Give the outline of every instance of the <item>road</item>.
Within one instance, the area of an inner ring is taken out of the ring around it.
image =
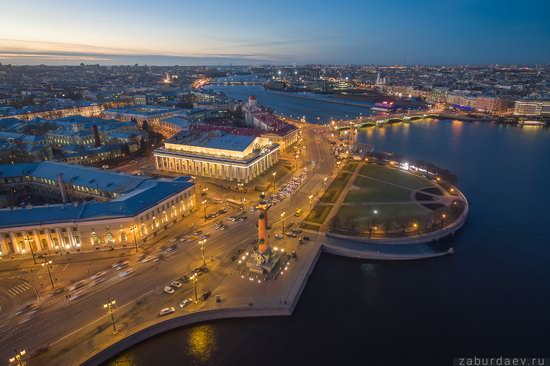
[[[248,212],[248,220],[233,222],[226,220],[227,228],[224,232],[214,228],[214,220],[206,222],[200,218],[202,210],[198,209],[193,216],[173,225],[161,234],[161,238],[147,250],[152,255],[157,255],[162,247],[177,245],[176,251],[159,261],[142,263],[136,254],[124,257],[134,271],[126,276],[121,275],[125,270],[116,271],[109,266],[118,258],[102,259],[97,265],[86,263],[57,264],[54,273],[67,272],[65,277],[82,275],[83,267],[87,267],[89,276],[101,270],[107,271],[100,284],[89,284],[71,293],[71,298],[67,299],[64,294],[43,298],[38,311],[15,316],[12,312],[4,316],[0,312],[0,342],[3,346],[0,352],[0,357],[9,358],[15,349],[26,349],[28,353],[40,347],[48,345],[53,349],[49,353],[70,351],[72,342],[86,341],[85,337],[94,328],[99,336],[106,336],[111,325],[103,304],[110,299],[116,299],[118,327],[127,327],[136,322],[156,318],[159,310],[165,306],[176,306],[184,298],[193,296],[193,284],[185,284],[172,295],[162,292],[164,286],[202,264],[202,256],[197,240],[189,243],[169,240],[199,229],[209,234],[205,251],[209,273],[200,277],[197,286],[199,294],[205,289],[211,289],[215,295],[215,289],[225,277],[236,271],[230,258],[238,253],[238,249],[249,247],[256,237],[255,214]],[[319,126],[305,125],[303,136],[306,149],[301,156],[301,167],[298,174],[306,167],[309,172],[306,179],[291,197],[270,208],[269,221],[273,231],[281,226],[281,213],[286,212],[285,224],[301,220],[306,214],[299,219],[291,215],[298,207],[308,212],[309,196],[319,194],[323,188],[323,179],[331,173],[333,162],[326,136],[329,130]],[[31,290],[29,283],[18,277],[11,278],[4,272],[0,281],[0,287],[8,296],[0,296],[0,302],[13,309],[20,296],[38,296],[37,292]],[[296,239],[289,238],[273,242],[291,251],[296,245]],[[43,267],[36,267],[42,282],[48,281]],[[27,359],[29,365],[40,364],[40,359]],[[189,222],[195,222],[196,226],[192,230]],[[9,295],[17,291],[22,291],[14,296]],[[194,304],[188,309],[193,311]]]

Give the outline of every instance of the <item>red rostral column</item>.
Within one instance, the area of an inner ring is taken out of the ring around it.
[[[259,212],[258,221],[258,248],[260,253],[264,253],[268,251],[269,247],[268,235],[267,224],[267,211],[268,207],[265,199],[265,195],[262,193],[260,196],[260,202],[257,206]]]

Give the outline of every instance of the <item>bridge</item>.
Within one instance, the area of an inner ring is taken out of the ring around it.
[[[444,117],[439,114],[429,113],[423,112],[425,113],[411,114],[398,114],[385,117],[381,116],[374,116],[362,117],[352,120],[333,122],[332,123],[337,130],[348,130],[353,127],[355,129],[371,126],[382,126],[386,124],[401,122],[407,123],[416,120],[427,119],[425,118],[439,119],[450,118],[448,117]]]

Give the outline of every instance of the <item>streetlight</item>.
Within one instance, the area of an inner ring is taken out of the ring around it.
[[[105,305],[104,303],[103,306],[107,310],[111,317],[111,321],[113,328],[113,335],[116,334],[117,334],[117,330],[115,321],[114,312],[115,311],[114,307],[116,303],[116,301],[114,300],[110,300],[108,297],[108,301]]]
[[[275,172],[272,173],[273,181],[273,186],[274,190],[276,189],[275,184],[275,177],[277,173]]]
[[[282,221],[282,233],[284,236],[284,226],[285,228],[284,222],[285,216],[285,212],[283,212],[280,214]]]
[[[241,183],[236,184],[238,185],[239,189],[241,192],[241,204],[243,204],[244,200],[244,185],[245,184]]]
[[[204,210],[204,219],[206,222],[207,218],[207,201],[206,199],[202,201],[203,206]]]
[[[40,265],[43,267],[46,267],[48,272],[48,273],[52,288],[53,289],[55,288],[51,273],[50,269],[51,263],[52,265],[52,260],[46,260],[46,258],[44,258],[44,262]]]
[[[314,196],[311,194],[308,196],[309,200],[309,209],[311,212],[312,208],[312,200]]]
[[[130,228],[133,234],[134,244],[135,244],[136,254],[139,251],[137,242],[136,233],[137,229],[137,225],[134,225]]]
[[[199,240],[199,245],[202,253],[203,265],[206,266],[205,255],[205,249],[206,239],[201,239],[203,240]]]
[[[326,187],[328,178],[328,176],[327,176],[323,178],[323,182],[325,188]]]
[[[25,240],[28,244],[30,248],[33,259],[34,264],[37,264],[35,254],[33,248],[33,246],[30,240],[30,237],[27,235]]]
[[[196,304],[198,301],[197,290],[197,286],[196,284],[198,279],[198,275],[195,272],[190,278],[193,282],[194,286],[194,290],[195,302]]]
[[[26,353],[25,349],[18,352],[16,349],[16,354],[13,356],[9,358],[9,362],[12,363],[17,362],[17,365],[20,366],[25,366],[26,364],[26,363],[22,361],[22,355],[23,357]]]

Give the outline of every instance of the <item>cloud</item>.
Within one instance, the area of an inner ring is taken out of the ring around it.
[[[0,60],[16,64],[39,64],[39,63],[60,65],[65,64],[78,64],[82,62],[89,62],[109,65],[143,63],[159,65],[189,65],[210,64],[215,65],[225,63],[251,64],[264,63],[283,63],[275,54],[256,52],[227,53],[221,52],[205,52],[188,54],[164,52],[156,50],[120,49],[115,49],[90,45],[52,42],[39,42],[23,40],[5,39],[0,39]]]

